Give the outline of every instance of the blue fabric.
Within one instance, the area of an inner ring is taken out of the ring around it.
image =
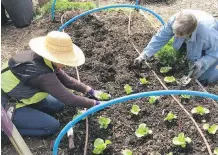
[[[214,83],[214,82],[218,81],[218,60],[214,65],[209,68],[198,80],[202,83],[206,85],[206,84],[210,83]]]
[[[59,121],[54,118],[48,114],[53,114],[63,110],[64,106],[64,104],[50,95],[48,97],[39,103],[17,109],[16,110],[14,114],[13,121],[14,124],[17,128],[21,135],[26,136],[46,136],[51,135],[55,133],[59,130],[60,125]]]
[[[198,24],[196,29],[192,34],[191,38],[180,38],[174,37],[174,41],[173,46],[176,50],[179,50],[183,43],[186,42],[187,46],[187,58],[190,62],[195,63],[202,67],[201,68],[199,72],[197,73],[196,77],[198,78],[205,73],[206,69],[207,70],[218,61],[218,20],[209,14],[205,12],[197,10],[187,10],[185,11],[193,13],[196,17],[198,21]],[[172,26],[175,20],[176,16],[177,15],[173,15],[161,30],[154,36],[153,36],[151,40],[147,46],[144,50],[144,55],[151,57],[163,47],[174,35],[172,28]]]

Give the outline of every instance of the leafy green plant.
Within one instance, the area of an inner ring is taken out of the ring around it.
[[[192,109],[191,112],[191,113],[196,114],[203,116],[204,114],[208,114],[209,112],[209,110],[208,109],[203,107],[204,106],[199,105],[201,106],[198,106]]]
[[[132,155],[132,151],[128,149],[124,149],[126,150],[122,150],[122,155]]]
[[[218,146],[216,149],[215,147],[214,154],[217,155],[218,155]]]
[[[214,124],[210,126],[209,124],[204,124],[203,127],[204,130],[208,131],[209,134],[216,134],[216,133],[218,129],[218,125]]]
[[[170,71],[171,69],[172,71],[172,67],[161,67],[160,69],[160,73],[166,73]]]
[[[77,112],[73,117],[74,120],[75,118],[83,113],[83,110],[78,110],[77,108]],[[84,120],[86,118],[81,119]]]
[[[174,66],[176,64],[184,64],[185,56],[182,55],[182,52],[178,52],[174,49],[172,45],[173,43],[173,39],[171,39],[168,43],[155,54],[154,57],[159,60],[159,63],[164,66]]]
[[[128,84],[127,83],[124,87],[124,89],[127,95],[131,94],[133,92],[132,87]]]
[[[144,85],[148,84],[149,83],[147,79],[145,78],[140,78],[140,83]]]
[[[93,153],[96,154],[100,154],[106,149],[107,145],[111,144],[112,142],[109,140],[105,140],[105,143],[103,139],[97,138],[94,142],[94,148]]]
[[[166,155],[173,155],[173,152],[171,152]]]
[[[168,83],[176,82],[176,80],[174,76],[166,76],[164,79],[165,82]]]
[[[143,124],[140,124],[138,128],[135,132],[135,135],[138,137],[142,137],[146,136],[150,134],[152,134],[152,130],[149,130],[149,129],[145,123],[141,123]]]
[[[138,105],[132,105],[131,113],[136,114],[134,115],[138,115],[139,111],[141,110]]]
[[[102,128],[107,129],[107,128],[111,121],[111,119],[109,118],[104,117],[100,116],[99,120],[100,128]]]
[[[174,137],[173,140],[173,144],[177,146],[182,146],[180,147],[185,148],[187,143],[191,143],[192,139],[191,141],[191,138],[187,137],[186,138],[183,132],[182,132],[178,134],[178,137]]]
[[[149,99],[149,103],[152,104],[156,103],[159,98],[159,96],[150,96]]]
[[[177,118],[178,117],[171,112],[170,111],[164,119],[164,121],[172,122],[172,120]]]
[[[59,0],[56,2],[55,11],[57,12],[69,10],[74,10],[78,9],[89,10],[97,7],[96,6],[94,3],[90,2],[73,2],[66,0]],[[47,3],[40,8],[37,13],[39,15],[43,15],[50,12],[52,4],[52,1],[51,1]]]
[[[102,93],[98,96],[96,97],[103,101],[109,100],[111,96],[109,95],[111,94],[106,93]]]
[[[192,96],[188,95],[181,95],[181,97],[185,99],[188,99]]]

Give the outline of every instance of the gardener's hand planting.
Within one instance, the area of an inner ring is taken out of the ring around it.
[[[192,76],[193,77],[195,78],[199,72],[201,70],[202,66],[201,64],[196,62],[190,69],[190,71],[193,71]]]
[[[111,95],[106,93],[105,91],[91,89],[86,95],[87,97],[97,100],[109,100],[111,97]]]
[[[96,105],[97,107],[97,105],[106,103],[106,101],[96,101],[95,107]]]
[[[148,59],[148,57],[143,53],[145,52],[141,53],[139,57],[137,57],[134,61],[133,66],[137,67],[141,67],[143,61],[147,61]]]

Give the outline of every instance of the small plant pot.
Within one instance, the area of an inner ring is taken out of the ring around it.
[[[193,117],[197,122],[202,123],[202,120],[206,120],[206,122],[209,122],[210,120],[211,119],[209,114],[206,114],[202,116],[197,114],[193,114]]]
[[[171,152],[176,152],[178,154],[189,154],[193,152],[193,145],[192,141],[189,145],[188,143],[185,148],[179,147],[181,146],[175,146],[174,144],[173,149],[174,151]]]
[[[139,113],[138,115],[132,114],[131,115],[131,119],[135,120],[133,121],[138,121],[140,118]]]
[[[190,98],[181,98],[181,102],[184,103],[188,103],[190,100]]]
[[[177,82],[172,82],[168,83],[166,82],[165,81],[166,85],[171,86],[177,86],[178,85]]]
[[[177,120],[178,121],[179,120],[175,119],[170,122],[168,121],[164,121],[164,123],[168,129],[174,126],[177,126],[178,124]]]
[[[144,137],[143,137],[138,138],[137,136],[137,144],[142,144],[146,143],[149,139],[153,139],[153,134],[150,134]]]

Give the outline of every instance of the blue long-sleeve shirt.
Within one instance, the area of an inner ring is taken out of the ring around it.
[[[187,59],[193,63],[196,63],[202,66],[200,70],[197,74],[196,76],[197,78],[201,76],[206,70],[216,62],[218,61],[218,20],[216,19],[211,15],[205,12],[197,10],[185,10],[183,11],[191,12],[196,17],[198,22],[197,27],[193,33],[192,34],[190,39],[180,38],[174,37],[174,41],[173,46],[177,51],[181,47],[184,42],[186,42],[187,46]],[[177,15],[178,14],[174,14],[168,21],[155,36],[153,36],[151,40],[143,52],[147,57],[151,57],[163,47],[174,35],[172,28],[172,26],[174,22]]]

